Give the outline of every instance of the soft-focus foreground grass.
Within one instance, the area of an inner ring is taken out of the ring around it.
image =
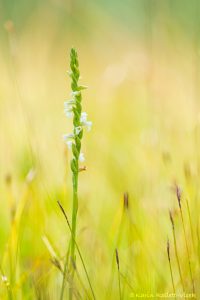
[[[84,138],[83,147],[86,157],[87,171],[80,174],[78,229],[77,241],[82,252],[97,299],[118,299],[119,295],[115,248],[118,248],[120,262],[122,295],[127,300],[132,292],[172,292],[172,287],[166,249],[167,236],[170,241],[172,266],[176,291],[182,291],[174,252],[172,231],[168,213],[169,208],[173,211],[180,260],[187,293],[192,291],[187,257],[177,200],[171,188],[176,181],[183,190],[182,204],[195,284],[198,294],[199,262],[198,258],[199,204],[199,132],[197,68],[195,61],[195,44],[190,42],[174,27],[174,35],[169,35],[165,24],[157,20],[159,25],[152,44],[146,36],[134,37],[133,33],[125,30],[94,7],[88,22],[96,26],[90,33],[77,18],[64,35],[62,22],[51,13],[38,11],[28,21],[24,30],[20,32],[7,21],[4,31],[4,42],[1,46],[0,61],[1,78],[0,83],[0,146],[0,175],[1,185],[0,220],[0,243],[1,273],[8,278],[9,286],[2,280],[0,287],[0,299],[6,299],[8,294],[13,299],[59,299],[62,280],[62,275],[52,262],[51,254],[43,241],[48,239],[61,263],[67,251],[70,233],[57,204],[58,199],[71,217],[71,176],[69,168],[69,156],[62,140],[62,134],[70,130],[69,125],[63,114],[63,101],[68,98],[70,82],[66,73],[69,63],[68,54],[71,46],[75,45],[78,50],[83,84],[89,85],[89,89],[84,93],[84,106],[93,122],[93,130]],[[78,258],[78,270],[81,281],[76,277],[76,288],[84,298],[85,292],[83,286],[90,292],[83,268]],[[186,205],[188,199],[192,216],[193,246]],[[129,205],[126,211],[123,206],[123,195],[126,191],[129,195]]]

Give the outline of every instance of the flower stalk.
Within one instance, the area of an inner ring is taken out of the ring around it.
[[[79,90],[78,82],[80,75],[79,69],[79,65],[76,51],[72,47],[70,56],[71,58],[71,64],[70,62],[71,71],[69,74],[72,80],[71,86],[72,90],[72,94],[74,98],[74,104],[72,108],[73,114],[74,136],[74,140],[72,144],[72,149],[73,157],[71,161],[72,178],[73,188],[73,196],[72,219],[72,229],[71,252],[71,259],[75,264],[75,249],[76,229],[76,225],[78,206],[78,185],[79,163],[79,159],[81,147],[81,141],[83,136],[83,132],[81,129],[78,133],[77,130],[81,124],[80,121],[82,109],[81,103],[82,97],[81,93]]]
[[[83,135],[83,128],[86,127],[89,131],[92,125],[92,122],[87,120],[87,113],[82,111],[82,96],[81,91],[87,88],[83,85],[79,85],[80,74],[78,58],[76,50],[72,47],[70,54],[70,70],[68,73],[71,79],[71,99],[64,102],[64,112],[67,118],[73,117],[73,132],[68,134],[63,135],[63,138],[66,143],[68,147],[72,152],[72,157],[70,165],[71,166],[72,176],[73,193],[72,210],[71,240],[70,253],[72,269],[72,283],[73,281],[74,267],[72,267],[76,265],[76,258],[75,254],[76,244],[76,231],[77,223],[78,201],[78,185],[79,173],[84,167],[78,165],[85,160],[84,154],[81,152],[81,148]],[[69,298],[72,299],[72,293]]]

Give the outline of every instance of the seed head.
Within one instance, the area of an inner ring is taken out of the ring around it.
[[[124,195],[124,209],[128,209],[129,207],[129,196],[128,192],[125,192]]]
[[[170,246],[169,239],[167,239],[167,249],[168,259],[170,262]]]
[[[172,214],[172,213],[169,209],[169,214],[172,226],[172,227],[174,231],[174,222]]]
[[[54,257],[50,259],[53,264],[61,271],[62,271],[62,269],[61,265],[59,261],[56,257]]]
[[[11,174],[7,174],[5,177],[5,181],[8,186],[10,186],[12,182],[12,178]]]
[[[115,252],[116,260],[118,269],[119,271],[119,257],[117,248],[116,247]]]
[[[182,193],[180,188],[176,183],[175,185],[175,189],[176,195],[178,202],[180,209],[181,207],[181,195]]]

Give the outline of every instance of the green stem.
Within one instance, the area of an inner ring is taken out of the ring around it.
[[[73,186],[73,198],[72,217],[72,228],[71,235],[72,233],[71,244],[71,264],[72,268],[71,279],[72,284],[69,288],[69,300],[72,300],[73,296],[73,289],[74,273],[75,269],[74,266],[76,263],[75,249],[76,243],[76,234],[77,220],[78,202],[78,172],[73,172],[73,178],[72,176]],[[78,166],[78,162],[77,160],[77,164]]]
[[[73,199],[72,216],[72,232],[71,249],[71,258],[73,262],[74,264],[75,262],[75,249],[76,231],[77,218],[78,204],[78,173],[73,173]]]

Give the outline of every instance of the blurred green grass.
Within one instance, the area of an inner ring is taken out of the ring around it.
[[[78,49],[83,84],[87,84],[89,88],[84,94],[84,106],[94,124],[93,129],[84,139],[83,147],[86,157],[87,172],[80,175],[80,200],[78,226],[78,238],[98,299],[118,299],[117,271],[112,271],[112,263],[115,247],[119,248],[120,263],[123,273],[136,291],[172,291],[166,252],[167,235],[172,239],[168,208],[177,209],[177,204],[171,188],[174,181],[180,183],[185,197],[189,198],[195,230],[199,227],[198,219],[199,137],[199,57],[198,18],[197,1],[108,1],[49,1],[1,1],[0,56],[1,79],[0,84],[0,120],[1,132],[0,139],[1,149],[0,154],[1,218],[0,239],[1,267],[11,281],[12,273],[16,273],[16,278],[13,282],[14,299],[35,299],[37,289],[43,299],[57,299],[60,291],[61,277],[58,270],[51,264],[49,254],[42,240],[42,235],[47,235],[62,258],[65,254],[70,234],[57,206],[57,199],[62,202],[69,216],[71,209],[71,176],[69,168],[69,155],[62,141],[62,134],[71,129],[63,113],[63,101],[69,97],[70,83],[67,73],[69,62],[69,51],[72,45]],[[123,194],[128,190],[130,197],[130,213],[125,221],[121,243],[117,245],[117,239],[123,207]],[[187,259],[184,247],[183,233],[177,216],[176,224],[182,264],[187,286],[189,291]],[[199,273],[196,252],[192,254],[192,263],[196,277]],[[114,274],[113,290],[109,296],[101,291],[109,290],[110,274]],[[13,224],[9,213],[19,207],[19,216]],[[180,287],[175,259],[173,262],[177,291]],[[33,182],[27,181],[27,176],[31,169],[37,171]],[[123,282],[125,298],[132,292]],[[3,282],[1,288],[1,299],[7,299]],[[5,177],[11,175],[11,185],[5,183]],[[85,278],[79,262],[81,278]],[[16,269],[14,262],[18,256]]]

